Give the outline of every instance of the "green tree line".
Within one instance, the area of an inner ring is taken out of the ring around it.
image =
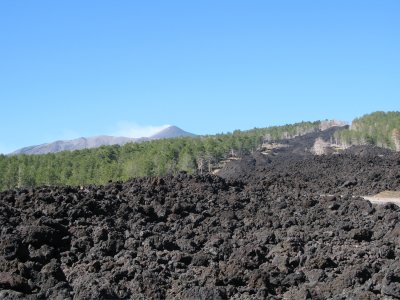
[[[400,150],[399,148],[400,112],[383,112],[379,111],[354,119],[349,129],[342,130],[335,133],[335,139],[337,143],[345,146],[358,145],[374,145],[395,150]]]
[[[121,146],[103,146],[99,148],[40,155],[22,155],[10,156],[0,155],[0,190],[47,185],[69,185],[104,184],[110,180],[117,181],[124,181],[130,178],[146,176],[160,176],[185,171],[189,173],[200,173],[209,171],[222,160],[233,154],[240,156],[256,150],[265,139],[271,140],[291,137],[309,132],[318,129],[320,122],[303,122],[289,125],[260,128],[244,131],[237,130],[231,133],[196,137],[192,138],[181,138],[157,140],[140,143],[131,143]]]

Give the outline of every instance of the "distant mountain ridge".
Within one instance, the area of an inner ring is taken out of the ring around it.
[[[63,151],[70,151],[95,148],[107,145],[123,145],[129,143],[135,143],[160,139],[183,137],[195,137],[196,135],[185,131],[176,126],[170,126],[151,136],[138,138],[120,137],[103,135],[91,137],[82,137],[70,140],[61,140],[44,144],[25,147],[10,153],[10,155],[16,155],[23,154],[30,155],[34,154],[38,155],[40,154],[55,153]]]
[[[187,137],[195,137],[196,135],[185,131],[175,126],[170,126],[166,128],[155,134],[150,137],[150,139],[163,139],[168,138]]]

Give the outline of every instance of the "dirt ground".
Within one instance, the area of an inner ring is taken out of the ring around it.
[[[363,198],[366,200],[370,201],[371,203],[383,205],[388,203],[392,203],[398,205],[396,206],[400,206],[400,192],[394,191],[384,191],[382,192],[377,194],[373,196],[364,196]]]

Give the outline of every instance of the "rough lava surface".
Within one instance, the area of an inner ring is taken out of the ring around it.
[[[7,299],[400,299],[400,208],[392,204],[373,205],[359,197],[387,190],[400,190],[400,155],[375,148],[359,147],[350,149],[339,155],[319,156],[279,153],[269,156],[255,154],[226,166],[219,177],[210,175],[193,176],[182,173],[175,176],[137,179],[122,183],[110,183],[104,186],[70,187],[47,187],[32,189],[7,191],[0,194],[0,299]]]

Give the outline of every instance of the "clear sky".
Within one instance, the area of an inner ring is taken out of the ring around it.
[[[25,1],[3,0],[0,4],[0,152],[6,153],[20,147],[63,139],[104,134],[139,135],[164,124],[173,124],[196,134],[214,133],[319,119],[334,118],[350,121],[355,117],[378,110],[400,110],[400,0],[339,0],[333,1],[283,0],[239,1],[233,0],[169,1],[88,1]]]

